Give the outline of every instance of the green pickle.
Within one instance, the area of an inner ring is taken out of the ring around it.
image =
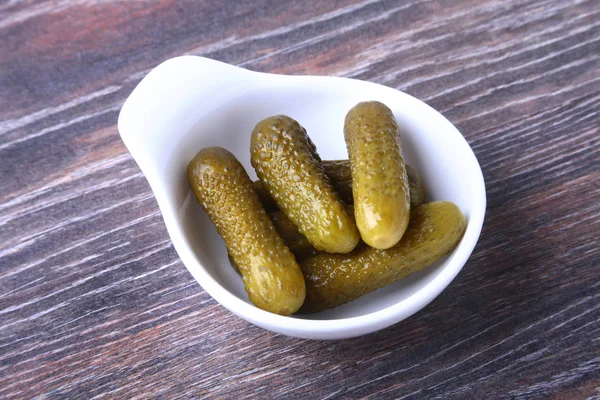
[[[337,192],[331,185],[321,166],[321,161],[312,142],[303,127],[296,121],[289,117],[280,115],[268,118],[258,123],[252,133],[251,142],[251,162],[262,184],[276,203],[279,209],[284,212],[299,230],[316,249],[333,253],[348,253],[355,248],[361,238],[353,218],[347,211]]]
[[[300,233],[298,229],[288,217],[281,211],[270,212],[269,215],[278,233],[295,256],[297,260],[305,258],[309,255],[316,254],[317,250],[313,247],[306,237]]]
[[[348,204],[354,204],[352,192],[352,180],[350,162],[349,160],[322,160],[323,170],[328,177],[331,184],[336,190],[344,202]],[[405,165],[408,176],[410,204],[411,208],[415,208],[424,203],[425,199],[425,189],[420,176],[416,169],[407,164]],[[256,191],[264,207],[268,212],[277,210],[277,206],[275,202],[264,187],[259,179],[258,180],[253,182]]]
[[[282,211],[275,211],[268,214],[276,229],[280,236],[293,254],[298,262],[308,257],[319,253],[298,230],[298,229]],[[238,266],[235,263],[230,255],[228,255],[230,264],[236,272],[240,273]]]
[[[224,240],[229,253],[240,269],[247,293],[251,302],[261,309],[282,315],[290,315],[298,310],[305,298],[305,281],[294,256],[284,243],[264,209],[244,168],[231,152],[219,147],[209,147],[201,150],[188,165],[187,175],[189,183],[197,199],[216,227],[218,232]]]
[[[407,164],[405,165],[409,184],[409,190],[410,204],[411,210],[419,206],[425,202],[425,188],[423,184],[420,176],[416,169]]]
[[[399,127],[391,110],[380,102],[373,101],[359,103],[349,111],[345,119],[344,133],[351,166],[353,195],[356,223],[364,242],[374,248],[383,249],[392,247],[400,240],[408,226],[410,215],[409,187],[407,173],[401,151]]]
[[[258,196],[265,210],[269,212],[277,210],[277,205],[269,193],[260,180],[257,180],[253,182],[254,189]]]
[[[349,160],[324,160],[322,163],[323,168],[332,185],[339,194],[341,199],[348,204],[353,204],[352,183],[350,164]]]
[[[231,266],[235,271],[237,274],[241,275],[241,272],[239,268],[233,259],[233,257],[228,252],[228,259]]]
[[[350,164],[350,160],[326,160],[322,162],[325,173],[329,178],[332,185],[338,192],[342,200],[348,204],[354,204],[352,190],[352,177]],[[425,189],[419,174],[414,168],[409,165],[405,165],[408,177],[410,204],[411,208],[415,208],[424,203],[425,197]]]
[[[332,254],[322,253],[306,259],[300,263],[306,282],[306,299],[301,312],[316,312],[339,306],[427,267],[454,248],[462,237],[466,228],[466,220],[459,208],[452,202],[436,201],[419,206],[412,211],[409,225],[403,237],[398,244],[388,249],[376,249],[362,244],[349,254]]]

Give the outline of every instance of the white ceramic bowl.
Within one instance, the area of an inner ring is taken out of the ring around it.
[[[344,78],[305,76],[285,76],[253,72],[202,57],[186,56],[168,60],[157,67],[144,78],[126,101],[119,116],[118,126],[121,137],[146,177],[155,195],[173,244],[181,259],[192,275],[213,298],[232,312],[250,322],[266,329],[290,336],[314,339],[338,339],[362,335],[387,327],[412,315],[433,300],[455,277],[470,256],[482,228],[486,204],[484,181],[480,167],[470,147],[456,128],[440,114],[424,103],[402,92],[376,84]],[[323,159],[347,159],[343,133],[343,121],[348,110],[357,103],[365,100],[379,100],[391,108],[400,124],[405,160],[420,172],[430,200],[448,200],[457,204],[468,219],[468,227],[460,244],[453,252],[425,270],[340,307],[312,315],[280,316],[259,309],[249,302],[240,278],[229,265],[225,246],[189,189],[186,177],[187,164],[200,149],[207,146],[222,146],[236,155],[252,178],[256,177],[249,161],[250,133],[257,122],[270,115],[285,114],[299,121],[307,130]]]

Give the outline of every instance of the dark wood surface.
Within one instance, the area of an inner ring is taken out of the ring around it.
[[[600,398],[600,5],[597,0],[565,1],[498,0],[476,1],[245,1],[152,1],[6,0],[0,3],[0,393],[0,399],[57,398],[237,398],[422,398],[459,399]],[[361,338],[331,342],[299,340],[270,333],[233,316],[203,291],[180,262],[172,246],[150,188],[118,136],[116,125],[119,109],[132,89],[151,68],[168,58],[183,54],[201,55],[260,71],[354,77],[395,87],[423,100],[446,115],[468,139],[482,166],[487,184],[488,210],[481,239],[462,273],[437,299],[413,317],[390,328]]]

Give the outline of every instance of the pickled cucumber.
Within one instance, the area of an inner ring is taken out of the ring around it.
[[[315,249],[310,244],[309,247],[304,248],[300,247],[296,248],[296,252],[292,251],[295,257],[297,262],[300,262],[305,259],[320,253],[320,252]],[[228,252],[228,259],[231,266],[237,274],[241,274],[239,268],[235,262],[230,254]]]
[[[319,253],[298,230],[296,226],[290,221],[285,214],[280,211],[275,211],[268,214],[275,228],[286,245],[294,255],[298,263],[299,262],[309,257]],[[240,273],[239,268],[229,253],[228,255],[229,261],[231,265],[237,273]]]
[[[277,205],[264,186],[260,180],[255,180],[253,184],[254,189],[258,196],[265,210],[269,212],[277,210]]]
[[[283,212],[279,211],[268,213],[277,231],[286,244],[298,260],[302,259],[317,252],[317,251],[311,244],[305,236],[301,234],[296,226]]]
[[[339,194],[341,199],[348,204],[353,204],[352,183],[350,164],[349,160],[324,160],[322,163],[323,168],[332,185]]]
[[[348,255],[322,253],[304,260],[300,264],[306,280],[307,296],[301,312],[314,312],[338,306],[391,283],[428,266],[453,249],[461,239],[466,228],[466,220],[458,207],[451,202],[436,201],[418,207],[412,211],[409,226],[401,241],[391,248],[382,250],[369,247],[363,243]]]
[[[233,259],[233,257],[228,252],[228,259],[231,266],[235,271],[237,273],[240,275],[241,275],[241,272],[239,268]]]
[[[405,163],[409,186],[409,190],[410,204],[411,210],[419,206],[425,202],[425,188],[422,182],[421,177],[416,169]]]
[[[279,209],[284,212],[316,249],[336,253],[348,253],[357,245],[360,236],[353,218],[348,213],[335,190],[324,173],[314,145],[303,127],[297,122],[288,116],[273,116],[258,123],[252,133],[251,142],[251,161],[261,182],[275,201]]]
[[[305,296],[305,284],[303,276],[294,256],[285,245],[262,206],[253,187],[252,182],[241,164],[229,151],[219,147],[210,147],[201,150],[188,165],[187,175],[189,183],[198,201],[215,225],[235,263],[239,266],[249,298],[257,307],[277,314],[286,315],[294,313],[303,303]]]
[[[384,249],[392,247],[400,240],[408,225],[410,213],[409,184],[404,161],[401,152],[399,128],[391,110],[380,102],[373,101],[359,103],[349,111],[345,119],[344,132],[351,167],[354,207],[357,226],[364,242],[375,248]]]
[[[328,177],[332,186],[336,189],[342,200],[348,204],[354,204],[352,192],[352,181],[350,164],[350,160],[323,160],[322,165],[325,173]],[[425,189],[419,174],[414,168],[407,164],[405,164],[409,183],[409,195],[411,208],[415,208],[424,203],[425,197]],[[277,206],[259,179],[253,182],[255,190],[259,196],[264,208],[269,212],[277,210]]]
[[[298,262],[310,256],[317,254],[318,252],[298,230],[298,229],[282,211],[275,211],[268,214],[275,228],[286,245],[294,255],[297,261]],[[229,254],[230,265],[239,273],[239,269]]]
[[[354,204],[352,189],[352,180],[351,169],[349,160],[324,160],[322,163],[324,171],[329,178],[332,185],[338,192],[342,200],[349,204]],[[425,189],[419,174],[414,168],[405,163],[409,185],[409,195],[411,208],[415,208],[424,203],[425,195]]]

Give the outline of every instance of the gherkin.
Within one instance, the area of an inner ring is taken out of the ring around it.
[[[348,204],[353,204],[352,185],[352,178],[349,160],[324,160],[322,163],[325,173],[328,177],[332,185],[339,194],[342,200]]]
[[[331,184],[336,190],[342,200],[348,204],[354,204],[352,192],[352,180],[350,162],[349,160],[322,160],[323,170],[329,179]],[[425,189],[420,176],[416,169],[406,163],[406,171],[408,176],[410,204],[412,209],[424,203],[425,199]],[[259,180],[253,182],[256,191],[264,207],[268,211],[273,211],[277,209],[277,205]]]
[[[409,165],[407,164],[405,165],[408,179],[409,187],[410,206],[412,210],[425,202],[426,193],[425,192],[425,188],[422,182],[421,177],[417,170]]]
[[[349,160],[324,160],[322,163],[325,173],[329,178],[331,183],[338,192],[343,201],[349,204],[354,204],[352,189],[352,176],[350,162]],[[409,195],[411,208],[415,208],[423,203],[425,198],[425,189],[419,174],[414,168],[409,165],[405,165],[409,184]]]
[[[305,281],[294,256],[285,245],[262,206],[249,177],[241,164],[229,151],[219,147],[209,147],[201,150],[188,165],[187,175],[189,183],[197,199],[216,227],[218,232],[224,240],[229,253],[240,269],[249,299],[259,308],[282,315],[293,314],[302,304],[305,297]]]
[[[280,236],[293,254],[298,262],[308,257],[319,253],[298,230],[298,229],[282,211],[274,211],[268,214],[268,215]],[[230,254],[229,256],[229,261],[232,267],[239,273],[240,273],[238,266],[234,262]]]
[[[298,229],[284,213],[280,211],[270,212],[269,216],[279,234],[294,255],[298,261],[310,255],[314,255],[318,252],[310,243],[306,237],[300,233]]]
[[[388,249],[375,249],[362,243],[350,254],[332,254],[322,253],[305,259],[300,265],[306,280],[306,300],[300,312],[315,312],[341,305],[389,284],[430,265],[453,249],[461,239],[466,228],[466,220],[459,208],[452,202],[436,201],[419,206],[412,211],[408,228],[399,243]]]
[[[341,200],[325,174],[315,147],[302,126],[290,117],[280,115],[267,118],[256,125],[251,135],[251,163],[263,185],[275,201],[279,209],[284,212],[299,230],[316,249],[334,253],[348,253],[356,246],[360,238],[354,219],[350,216]]]
[[[385,249],[393,246],[400,240],[408,225],[410,213],[409,187],[407,173],[401,151],[399,128],[391,110],[381,102],[372,101],[359,103],[348,112],[345,119],[344,132],[351,168],[353,194],[356,223],[362,238],[368,245],[380,249]]]

